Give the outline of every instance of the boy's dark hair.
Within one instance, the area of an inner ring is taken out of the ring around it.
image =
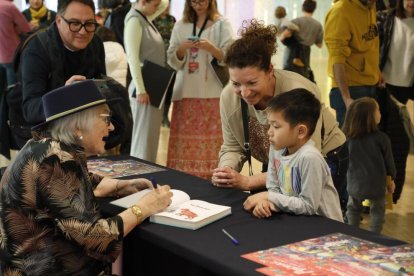
[[[65,12],[69,4],[73,2],[78,2],[88,6],[92,9],[92,10],[95,15],[95,5],[93,1],[94,0],[59,0],[58,3],[57,13],[61,15]]]
[[[267,109],[267,112],[281,112],[285,120],[293,127],[299,124],[305,124],[308,129],[308,138],[313,134],[320,115],[321,105],[320,101],[313,94],[307,90],[302,88],[298,88],[277,95],[271,100]]]
[[[365,97],[354,100],[349,106],[345,117],[344,124],[342,129],[347,138],[353,138],[360,137],[378,130],[378,126],[375,120],[375,112],[378,107],[378,104],[375,99],[368,97]]]
[[[316,10],[317,4],[315,0],[305,0],[303,3],[302,7],[302,11],[310,13],[312,13]]]

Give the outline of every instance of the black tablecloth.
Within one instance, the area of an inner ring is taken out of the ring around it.
[[[347,234],[384,245],[391,246],[403,244],[404,242],[363,230],[319,216],[300,216],[278,213],[273,214],[271,218],[265,219],[256,219],[242,209],[242,204],[249,194],[242,191],[215,187],[208,181],[173,170],[169,170],[140,176],[144,177],[155,176],[159,184],[168,184],[173,188],[182,190],[188,193],[192,199],[199,199],[232,207],[232,215],[226,217],[195,231],[145,222],[132,231],[124,240],[124,275],[158,275],[162,274],[181,275],[261,275],[254,270],[262,266],[243,258],[239,255],[337,232]],[[108,203],[114,199],[104,198],[100,200],[102,210],[105,215],[115,215],[124,209]],[[237,238],[240,244],[235,246],[222,231],[223,228]]]

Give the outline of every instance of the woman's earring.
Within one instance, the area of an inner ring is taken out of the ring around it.
[[[83,136],[81,134],[78,138],[79,140],[83,140]]]

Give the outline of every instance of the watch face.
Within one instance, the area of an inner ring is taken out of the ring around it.
[[[142,211],[141,211],[140,207],[134,205],[133,207],[132,205],[132,210],[134,214],[138,217],[140,217],[142,215]]]

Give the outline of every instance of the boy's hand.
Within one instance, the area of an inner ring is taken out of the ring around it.
[[[259,193],[249,196],[243,204],[244,209],[249,212],[252,212],[258,203],[262,201],[262,200],[266,200],[267,202],[268,196],[268,191]]]
[[[267,200],[262,200],[257,203],[252,213],[255,216],[258,218],[267,218],[271,216],[272,215],[272,211],[276,212],[277,210],[273,203],[266,199]]]

